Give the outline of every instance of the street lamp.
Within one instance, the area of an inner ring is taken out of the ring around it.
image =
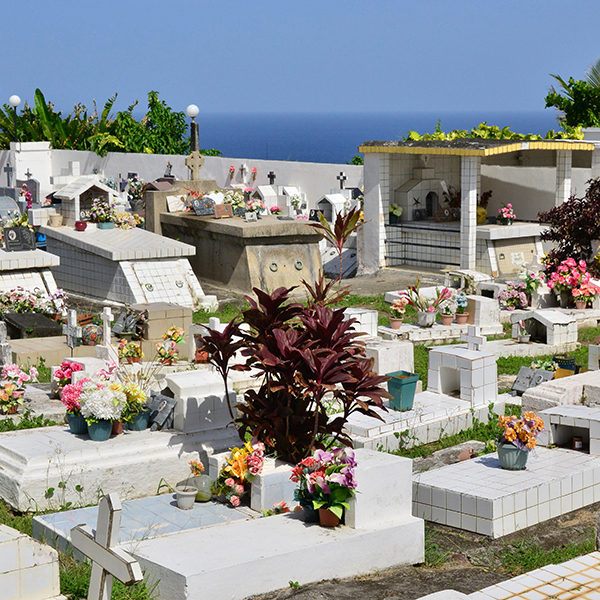
[[[15,145],[18,141],[17,132],[17,108],[21,102],[21,98],[17,95],[12,95],[9,99],[9,103],[14,109],[14,137]]]
[[[192,104],[186,108],[186,114],[191,118],[192,122],[191,121],[190,136],[191,152],[199,150],[199,124],[195,122],[195,118],[199,113],[199,109],[196,105]]]

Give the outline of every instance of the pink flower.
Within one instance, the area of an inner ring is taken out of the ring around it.
[[[225,480],[225,485],[229,487],[233,487],[235,484],[235,482],[233,478],[229,478]]]
[[[435,310],[433,306],[429,306],[427,309],[427,312],[434,312],[434,310]]]
[[[240,504],[240,499],[239,497],[234,495],[230,498],[230,502],[234,507],[238,507]]]

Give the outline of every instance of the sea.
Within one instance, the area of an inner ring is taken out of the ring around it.
[[[544,136],[550,129],[559,130],[555,111],[551,109],[529,112],[471,112],[411,113],[405,112],[383,113],[320,113],[200,114],[197,118],[200,130],[200,148],[217,148],[225,157],[344,164],[358,154],[358,146],[366,141],[381,140],[390,141],[401,140],[411,129],[421,134],[433,132],[439,120],[444,132],[456,129],[470,129],[484,122],[501,128],[509,126],[511,130],[520,133],[536,133]]]

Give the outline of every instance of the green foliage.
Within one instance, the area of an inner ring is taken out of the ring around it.
[[[424,549],[425,557],[424,564],[430,568],[441,567],[447,560],[451,553],[440,548],[438,532],[433,529],[430,523],[425,522],[425,538]]]
[[[441,121],[438,121],[433,134],[426,133],[422,135],[415,131],[409,131],[408,135],[402,139],[405,141],[413,141],[434,140],[449,141],[467,138],[490,139],[525,140],[560,139],[583,139],[583,135],[580,128],[570,128],[566,127],[563,131],[556,132],[552,130],[548,131],[544,138],[538,134],[523,134],[511,131],[509,126],[502,128],[495,126],[488,125],[487,122],[483,122],[470,130],[453,130],[447,133],[444,132],[441,127]]]
[[[32,525],[33,513],[28,512],[22,513],[14,509],[2,499],[0,499],[0,523],[26,534],[30,536],[32,535]]]
[[[530,357],[522,356],[500,357],[497,361],[498,374],[517,374],[519,370],[522,366],[529,367],[534,359],[536,362],[541,361],[551,360],[553,355],[543,355],[541,356]],[[575,358],[578,365],[583,366],[587,368],[588,360],[588,348],[584,346],[579,349],[569,353],[569,355]]]
[[[0,420],[0,432],[23,430],[58,425],[55,421],[46,418],[42,415],[33,416],[32,410],[26,407],[19,421],[14,421],[10,418],[5,418]]]
[[[561,84],[562,93],[557,92],[553,87],[545,98],[546,108],[555,107],[562,113],[559,120],[562,124],[572,127],[600,127],[600,87],[584,80],[576,80],[570,77],[567,83],[557,75],[551,75]]]
[[[346,164],[353,165],[364,165],[364,159],[363,157],[359,155],[354,155],[351,160],[346,162]]]

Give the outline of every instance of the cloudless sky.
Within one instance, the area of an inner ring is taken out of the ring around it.
[[[600,55],[600,2],[596,0],[306,0],[297,3],[286,0],[104,0],[92,3],[78,0],[16,0],[2,3],[3,57],[0,66],[3,104],[13,93],[32,104],[36,87],[60,110],[71,112],[74,103],[101,104],[118,91],[116,109],[123,110],[137,98],[145,109],[147,92],[154,89],[176,111],[194,102],[203,113],[298,112],[520,111],[543,110],[543,98],[554,81],[548,73],[583,78],[586,67]]]

